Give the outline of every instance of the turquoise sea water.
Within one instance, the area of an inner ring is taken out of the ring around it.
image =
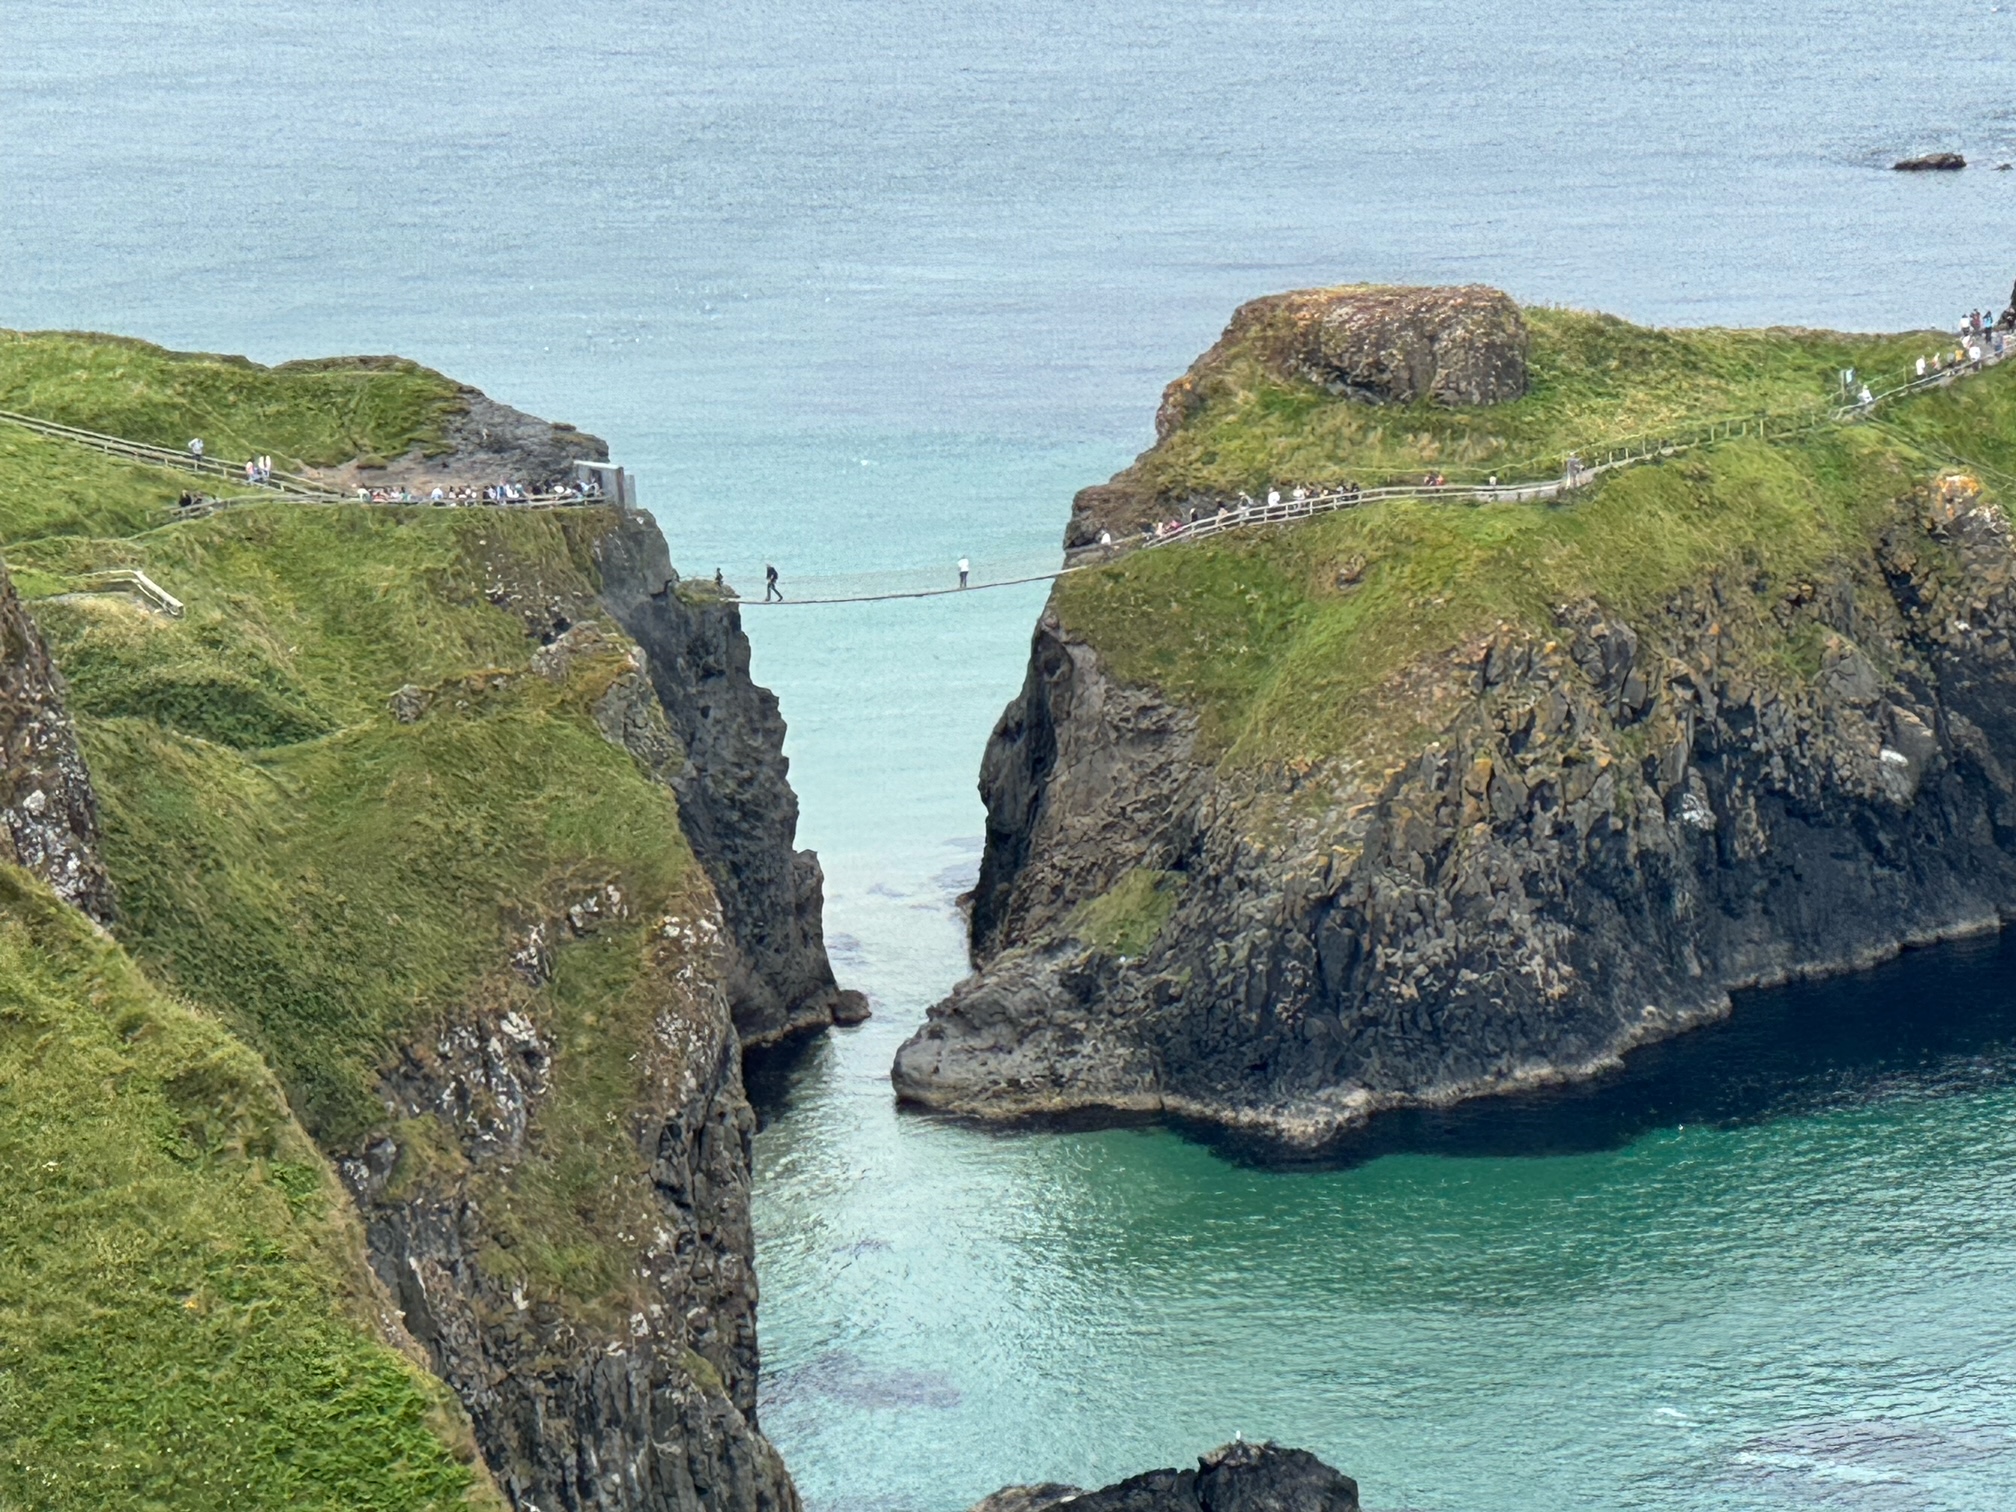
[[[1023,561],[1055,544],[1071,494],[1145,445],[1157,392],[1253,294],[1346,278],[1493,281],[1524,299],[1601,307],[1647,321],[1922,326],[2001,299],[2015,271],[2016,173],[1916,179],[1883,171],[1895,155],[1951,146],[1989,164],[2016,157],[2016,12],[1985,3],[1420,3],[807,3],[756,9],[608,0],[575,3],[15,0],[0,8],[0,325],[97,327],[262,358],[398,350],[612,439],[691,572],[815,574]],[[1263,1172],[1162,1131],[994,1137],[893,1113],[884,1073],[896,1043],[965,967],[952,901],[977,866],[979,748],[1020,673],[1038,588],[908,604],[750,611],[758,674],[782,695],[806,840],[825,857],[837,965],[876,998],[877,1019],[762,1073],[759,1203],[769,1426],[816,1512],[871,1507],[951,1512],[1009,1478],[1100,1480],[1188,1457],[1237,1431],[1303,1442],[1359,1476],[1375,1509],[1999,1509],[2016,1504],[2016,1089],[2011,961],[1996,947],[1925,955],[1873,976],[1745,1002],[1730,1030],[1648,1057],[1617,1089],[1390,1128],[1347,1169]]]

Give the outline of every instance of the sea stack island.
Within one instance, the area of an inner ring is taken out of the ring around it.
[[[981,768],[987,847],[969,915],[975,974],[938,1005],[896,1058],[893,1083],[907,1103],[991,1121],[1055,1114],[1168,1117],[1253,1138],[1290,1157],[1321,1153],[1380,1113],[1603,1074],[1633,1048],[1725,1015],[1732,990],[1865,967],[1916,944],[1994,929],[2016,906],[2016,554],[1998,490],[2016,433],[2016,371],[2000,367],[2012,316],[1946,334],[1852,335],[1800,328],[1653,330],[1598,313],[1519,306],[1495,289],[1345,287],[1256,299],[1163,395],[1152,447],[1115,478],[1078,494],[1064,541],[1071,558],[1036,627],[1025,684],[998,721]]]

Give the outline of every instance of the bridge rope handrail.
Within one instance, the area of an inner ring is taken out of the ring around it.
[[[1996,353],[1984,337],[1981,357],[1930,369],[1922,375],[1908,370],[1850,402],[1812,405],[1794,410],[1760,411],[1644,433],[1602,446],[1599,460],[1584,460],[1583,452],[1567,452],[1561,475],[1521,482],[1387,484],[1371,487],[1348,486],[1269,503],[1224,504],[1220,510],[1139,541],[1075,548],[1055,571],[957,587],[832,596],[765,599],[729,597],[746,606],[851,604],[944,596],[1051,580],[1102,566],[1124,552],[1199,540],[1245,527],[1284,523],[1384,500],[1417,499],[1487,503],[1539,502],[1562,497],[1614,472],[1655,459],[1740,439],[1777,440],[1872,418],[1878,406],[1907,395],[1950,384],[2016,356],[2016,347]]]

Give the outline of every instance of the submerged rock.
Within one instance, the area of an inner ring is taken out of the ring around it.
[[[979,1502],[970,1512],[1051,1512],[1067,1504],[1076,1512],[1356,1512],[1360,1505],[1356,1483],[1305,1450],[1242,1442],[1229,1443],[1201,1457],[1195,1470],[1156,1469],[1092,1492],[1056,1483],[1005,1487]]]

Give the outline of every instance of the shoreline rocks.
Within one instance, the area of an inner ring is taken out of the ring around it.
[[[1196,1470],[1161,1469],[1144,1473],[1091,1492],[1056,1483],[1004,1487],[976,1504],[970,1512],[1054,1512],[1068,1505],[1075,1512],[1359,1512],[1358,1484],[1305,1450],[1236,1440],[1200,1457]]]

